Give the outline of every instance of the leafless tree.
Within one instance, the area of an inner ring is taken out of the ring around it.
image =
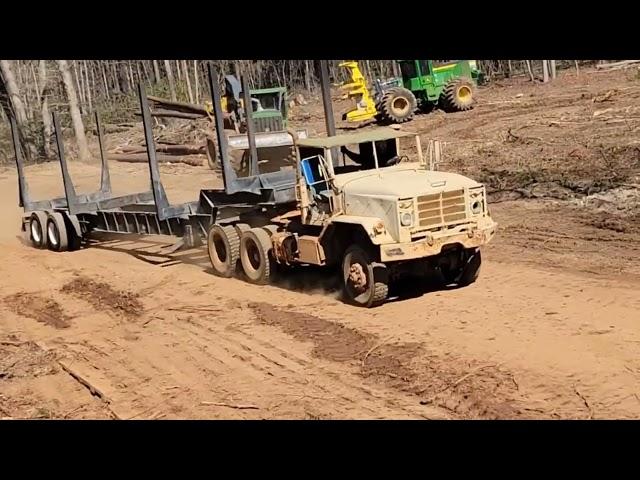
[[[78,100],[74,86],[73,81],[67,60],[57,60],[58,65],[67,96],[69,105],[69,109],[79,154],[79,159],[87,162],[90,158],[90,153],[87,142],[82,118],[78,104]]]

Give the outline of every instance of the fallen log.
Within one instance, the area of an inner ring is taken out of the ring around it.
[[[169,118],[194,119],[199,119],[204,118],[205,115],[197,113],[189,113],[167,110],[155,110],[150,112],[152,117]],[[140,117],[141,113],[136,111],[136,116]]]
[[[148,157],[146,153],[140,153],[118,154],[114,153],[108,155],[108,160],[131,163],[143,163],[148,162]],[[178,157],[166,155],[156,155],[157,161],[160,163],[182,163],[193,166],[199,166],[203,165],[203,159],[200,158]]]
[[[170,144],[161,144],[155,146],[156,152],[172,155],[191,155],[206,154],[206,145]],[[131,154],[146,153],[146,145],[136,145],[134,146],[124,146],[111,153],[118,154],[122,153],[127,154]]]
[[[199,114],[202,116],[207,116],[207,111],[203,106],[189,103],[168,100],[160,97],[148,96],[147,98],[154,104],[161,106],[166,109],[186,113],[190,113]]]
[[[128,131],[136,125],[132,123],[126,123],[124,124],[102,124],[103,134],[119,133]],[[92,133],[97,136],[97,128],[94,126],[92,129]]]
[[[637,64],[635,63],[640,63],[640,60],[627,60],[623,61],[596,65],[596,69],[616,69],[625,67],[628,65]]]

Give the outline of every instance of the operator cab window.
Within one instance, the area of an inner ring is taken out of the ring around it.
[[[413,61],[405,61],[400,63],[400,67],[403,78],[414,78],[418,76],[416,69],[415,62]]]

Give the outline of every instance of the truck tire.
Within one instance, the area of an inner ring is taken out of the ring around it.
[[[47,247],[47,235],[46,230],[48,217],[46,213],[42,211],[36,211],[31,214],[29,225],[29,237],[33,247],[41,249]]]
[[[210,260],[215,275],[225,278],[230,278],[235,274],[237,263],[239,258],[240,242],[240,236],[237,231],[233,226],[221,226],[215,223],[209,230],[207,238],[207,246]]]
[[[245,276],[250,283],[261,285],[269,283],[274,268],[273,261],[271,254],[272,245],[270,236],[263,228],[252,228],[242,234],[240,241],[240,259]]]
[[[380,115],[383,121],[393,123],[404,123],[413,119],[417,106],[417,100],[413,93],[408,89],[401,87],[394,87],[387,90],[382,97],[379,106]]]
[[[371,261],[369,253],[363,248],[358,245],[352,245],[346,251],[343,258],[342,267],[343,293],[346,301],[351,304],[368,308],[374,307],[383,303],[386,299],[388,295],[388,291],[389,275],[385,264]]]
[[[67,226],[63,214],[59,212],[53,212],[48,215],[46,233],[47,231],[47,245],[50,250],[60,252],[68,250],[69,244],[69,239],[67,231]]]
[[[461,275],[458,281],[458,287],[464,287],[470,285],[476,281],[479,276],[481,265],[481,254],[480,250],[476,250],[478,251],[472,253],[468,259],[464,267]]]
[[[448,112],[453,112],[470,110],[473,106],[475,102],[475,89],[471,80],[463,77],[450,80],[446,85],[440,95],[440,100],[441,108]]]
[[[447,268],[440,267],[440,271],[442,275],[444,285],[456,284],[454,285],[459,288],[468,286],[476,281],[479,275],[481,264],[481,254],[479,249],[470,249],[459,252],[461,256],[458,261],[458,266],[454,268]]]

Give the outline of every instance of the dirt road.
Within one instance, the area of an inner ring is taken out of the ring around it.
[[[166,257],[158,254],[161,241],[104,239],[81,251],[57,254],[32,249],[17,239],[17,207],[3,208],[0,275],[2,351],[0,402],[4,416],[156,418],[569,418],[636,417],[640,411],[638,392],[640,333],[640,290],[637,280],[602,276],[521,262],[498,242],[487,249],[480,282],[468,288],[448,291],[414,292],[413,298],[402,298],[373,310],[354,309],[339,302],[336,293],[316,287],[327,279],[314,273],[296,276],[292,284],[261,287],[211,276],[205,250],[192,250]],[[13,173],[4,173],[0,185],[2,205],[11,205],[16,193]],[[509,217],[505,207],[493,212],[499,222]],[[39,169],[54,172],[50,165]]]
[[[370,311],[341,304],[328,275],[302,271],[286,284],[258,287],[210,275],[207,254],[202,248],[163,256],[161,249],[168,239],[101,238],[78,252],[55,254],[30,248],[19,238],[16,178],[13,169],[0,170],[0,417],[22,418],[638,418],[640,408],[640,237],[627,216],[619,229],[598,221],[603,211],[578,209],[573,202],[553,197],[505,200],[492,205],[492,214],[501,226],[497,238],[484,252],[481,279],[471,287],[455,290],[403,289],[403,296]],[[171,201],[190,200],[198,189],[218,182],[208,169],[162,165],[162,172]],[[61,192],[56,164],[29,167],[33,189],[41,198]],[[147,178],[141,165],[113,164],[113,185],[129,192],[146,187]],[[97,167],[72,164],[72,174],[87,189],[99,179]],[[496,141],[480,123],[474,134],[486,142]],[[416,121],[436,129],[440,117]],[[515,142],[524,157],[532,145]],[[540,112],[527,105],[528,113],[539,119]],[[507,159],[494,145],[499,164]]]

